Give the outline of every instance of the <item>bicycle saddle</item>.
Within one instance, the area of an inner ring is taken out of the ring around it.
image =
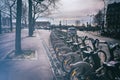
[[[73,43],[73,41],[69,40],[65,42],[69,43]]]
[[[91,65],[89,63],[82,61],[78,61],[78,62],[70,64],[70,67],[75,68],[75,67],[79,67],[79,69],[83,70],[83,68],[85,68],[89,70],[90,68],[91,70]]]
[[[70,56],[77,54],[76,52],[69,52],[66,54],[62,54],[63,57]]]
[[[94,53],[93,49],[92,51],[83,51],[83,56],[88,57],[95,54],[92,53]]]
[[[81,43],[76,43],[76,42],[72,44],[75,46],[81,45],[79,44]]]
[[[58,38],[62,39],[66,39],[65,38],[64,36],[62,36]]]

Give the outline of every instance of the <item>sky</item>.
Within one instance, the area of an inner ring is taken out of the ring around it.
[[[51,19],[55,21],[51,21],[57,23],[58,25],[61,20],[63,24],[66,24],[66,21],[70,22],[71,24],[72,22],[75,23],[75,20],[80,20],[80,22],[89,22],[89,24],[92,19],[90,18],[93,18],[95,14],[97,14],[98,11],[104,8],[104,4],[103,0],[60,0],[57,6],[58,6],[58,9],[54,10],[54,12],[52,12],[53,14],[49,16],[53,18]],[[108,0],[111,1],[115,1],[113,0]],[[116,0],[118,1],[120,0]]]
[[[94,15],[100,10],[104,7],[104,4],[102,0],[60,0],[58,4],[58,9],[57,9],[53,12],[52,12],[53,14],[49,16],[52,17],[53,17],[55,21],[59,24],[59,22],[61,19],[63,23],[66,24],[66,21],[64,20],[70,20],[67,22],[72,22],[73,19],[73,21],[77,19],[79,20],[81,19],[82,21],[86,21],[86,16],[88,21],[89,20],[90,22],[90,17],[91,19],[90,15]]]
[[[97,12],[102,8],[103,8],[104,3],[102,2],[104,1],[98,0],[60,0],[58,7],[59,9],[55,11],[53,16],[56,17],[66,17],[64,18],[69,17],[69,18],[72,17],[85,16],[93,14],[97,14],[95,13]]]

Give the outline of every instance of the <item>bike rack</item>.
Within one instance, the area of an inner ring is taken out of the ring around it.
[[[51,42],[49,48],[46,43],[44,42],[46,41],[43,41],[43,45],[47,53],[50,63],[50,64],[52,68],[53,73],[55,77],[54,80],[64,80],[65,74],[66,76],[65,72],[62,71],[62,68],[60,63],[57,59],[55,53],[55,52],[52,47]],[[50,41],[49,40],[49,42],[50,42]]]

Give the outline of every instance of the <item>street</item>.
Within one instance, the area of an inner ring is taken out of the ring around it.
[[[116,42],[120,44],[120,41],[118,40],[107,37],[105,37],[95,34],[90,33],[90,32],[85,31],[81,32],[83,31],[78,31],[78,35],[81,36],[86,36],[86,34],[89,38],[90,37],[94,39],[98,39],[102,41],[106,41],[110,42],[108,41],[115,43],[116,43]]]

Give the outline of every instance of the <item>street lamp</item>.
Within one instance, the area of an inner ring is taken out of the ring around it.
[[[104,9],[103,20],[102,30],[104,33],[105,23],[105,17],[106,13],[105,8],[106,4],[105,0],[103,0],[104,5]]]

